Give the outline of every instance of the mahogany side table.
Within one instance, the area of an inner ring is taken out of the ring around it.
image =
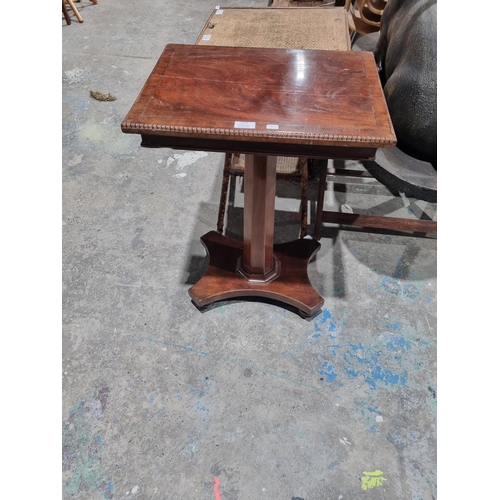
[[[396,142],[373,55],[367,52],[277,49],[168,44],[122,124],[122,132],[142,135],[142,146],[245,154],[244,234],[242,243],[212,231],[200,238],[211,258],[206,273],[188,292],[197,307],[204,307],[216,301],[245,296],[259,296],[277,300],[298,308],[302,315],[311,316],[322,307],[324,300],[312,286],[307,275],[307,264],[321,246],[315,239],[302,239],[274,246],[274,212],[277,156],[300,156],[312,158],[373,159],[377,148],[393,147]]]

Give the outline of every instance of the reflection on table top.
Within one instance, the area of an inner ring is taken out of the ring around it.
[[[204,149],[207,141],[239,143],[242,151],[259,152],[258,145],[269,148],[291,147],[308,150],[312,147],[372,149],[395,146],[396,140],[379,79],[373,55],[367,52],[273,49],[169,44],[165,49],[129,113],[121,125],[125,133],[140,133],[145,138],[152,136],[150,146],[184,147],[187,139],[200,143],[192,148]],[[165,144],[159,137],[170,138]]]

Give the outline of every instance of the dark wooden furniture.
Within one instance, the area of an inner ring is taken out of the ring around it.
[[[305,315],[314,315],[325,301],[311,286],[307,274],[307,264],[321,246],[316,240],[302,239],[274,246],[274,211],[276,176],[276,156],[354,159],[373,159],[378,148],[395,146],[396,141],[372,53],[365,52],[274,49],[171,44],[167,46],[122,124],[122,132],[142,135],[142,146],[245,154],[244,234],[243,242],[235,241],[212,230],[201,238],[211,260],[205,276],[188,291],[198,308],[219,300],[244,296],[258,296],[278,300],[296,307]]]

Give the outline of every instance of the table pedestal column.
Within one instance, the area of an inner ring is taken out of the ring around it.
[[[204,235],[201,240],[206,249],[210,259],[208,268],[201,280],[189,289],[189,294],[197,307],[204,307],[216,301],[239,297],[261,297],[277,300],[298,308],[303,315],[310,316],[319,310],[324,302],[323,298],[315,291],[308,279],[307,270],[308,263],[320,248],[320,244],[316,240],[308,239],[301,239],[273,246],[276,179],[276,157],[257,156],[245,154],[244,197],[244,235],[243,242],[237,241],[212,231]]]

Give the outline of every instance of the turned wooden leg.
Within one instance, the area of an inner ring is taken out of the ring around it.
[[[233,155],[229,153],[225,153],[225,158],[221,191],[219,209],[217,228],[217,231],[222,234],[223,232],[224,221],[227,202],[231,166],[233,158]]]
[[[319,241],[321,237],[322,223],[325,191],[326,190],[327,168],[327,162],[323,162],[325,163],[320,170],[319,186],[318,191],[318,195],[316,207],[316,218],[315,223],[314,238]]]
[[[307,235],[307,220],[308,186],[308,173],[307,158],[299,158],[299,167],[301,175],[301,203],[300,207],[301,215],[301,224],[300,237],[303,238]]]
[[[78,20],[81,24],[83,21],[83,19],[80,14],[78,10],[74,4],[73,0],[66,0],[68,4],[69,4]]]
[[[67,11],[65,4],[65,0],[62,0],[62,10],[65,20],[68,26],[69,25],[71,24],[71,20]]]

